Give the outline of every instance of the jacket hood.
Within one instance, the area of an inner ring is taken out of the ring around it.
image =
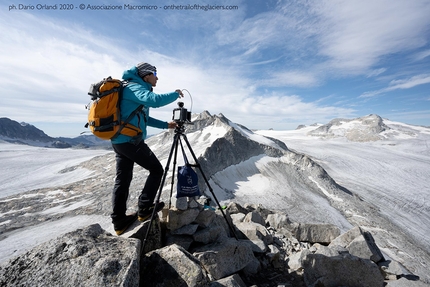
[[[124,80],[141,84],[142,85],[149,85],[149,88],[151,88],[150,84],[146,83],[138,74],[138,71],[137,67],[133,67],[123,72],[123,77],[122,75],[123,80]]]

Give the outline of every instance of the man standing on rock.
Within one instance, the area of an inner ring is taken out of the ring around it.
[[[141,221],[148,219],[152,213],[154,208],[154,200],[164,172],[160,162],[144,141],[147,134],[146,128],[149,126],[157,128],[175,128],[177,125],[174,121],[168,122],[158,120],[149,116],[149,107],[156,108],[164,106],[173,102],[180,97],[183,97],[183,93],[178,89],[174,92],[163,94],[157,94],[153,92],[153,87],[155,87],[158,80],[156,67],[143,62],[123,72],[123,79],[129,82],[123,89],[123,94],[120,105],[121,113],[121,121],[125,121],[141,104],[144,108],[131,119],[130,124],[140,128],[143,131],[137,136],[133,137],[121,134],[117,137],[111,140],[112,145],[115,152],[116,160],[116,176],[112,199],[112,203],[113,211],[111,216],[115,231],[119,235],[123,233],[137,218]],[[138,213],[126,215],[127,201],[129,194],[129,187],[132,179],[134,162],[150,172],[138,201]],[[164,207],[164,203],[160,202],[157,206],[157,211]]]

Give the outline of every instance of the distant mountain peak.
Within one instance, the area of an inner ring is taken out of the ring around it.
[[[8,118],[0,118],[0,136],[7,139],[18,140],[31,140],[43,142],[48,142],[54,139],[45,134],[42,130],[38,129],[32,125],[23,122],[19,123]]]
[[[28,145],[33,146],[37,146],[59,148],[64,148],[77,147],[81,148],[86,147],[99,147],[103,148],[110,145],[110,141],[103,141],[97,138],[93,135],[84,135],[74,139],[61,137],[57,138],[50,137],[41,130],[30,124],[25,122],[18,122],[5,117],[0,118],[0,140],[2,140],[11,143]]]
[[[371,114],[366,116],[354,119],[349,119],[339,118],[331,120],[328,124],[322,125],[314,130],[310,131],[308,134],[313,136],[317,136],[329,138],[344,137],[351,141],[360,142],[376,141],[385,138],[380,134],[383,132],[390,129],[384,122],[382,118],[378,115],[374,114]]]

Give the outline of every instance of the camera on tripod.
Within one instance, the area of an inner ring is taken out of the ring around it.
[[[185,103],[181,102],[176,103],[178,104],[179,108],[174,109],[173,112],[173,119],[178,125],[182,125],[186,123],[189,124],[191,123],[191,112],[187,112],[189,111],[185,108],[184,109],[184,104]]]

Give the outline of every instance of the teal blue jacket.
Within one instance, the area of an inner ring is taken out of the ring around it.
[[[168,128],[168,122],[155,119],[149,116],[149,108],[156,108],[164,106],[173,102],[180,96],[177,92],[173,92],[164,94],[157,94],[152,91],[152,85],[146,82],[138,75],[138,71],[136,67],[132,67],[131,69],[124,71],[122,79],[130,82],[124,88],[123,93],[123,97],[120,104],[121,116],[121,121],[125,121],[130,114],[140,105],[144,105],[143,111],[139,113],[131,119],[130,124],[140,127],[142,131],[142,139],[145,139],[147,135],[147,126],[164,129]],[[110,141],[114,144],[119,144],[133,141],[131,136],[121,135]]]

